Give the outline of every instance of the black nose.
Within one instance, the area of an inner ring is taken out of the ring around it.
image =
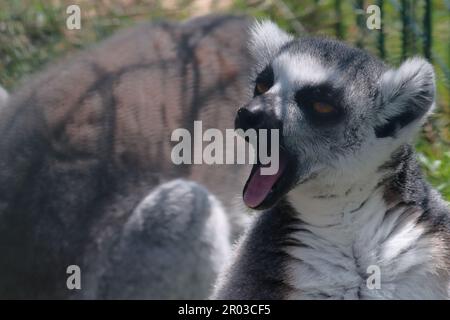
[[[249,109],[245,108],[240,108],[237,112],[237,114],[235,120],[235,128],[237,129],[241,129],[246,130],[251,128],[255,128],[256,129],[261,125],[264,120],[264,115],[262,111],[258,110],[250,111]]]
[[[259,108],[257,109],[251,109],[245,107],[238,109],[235,121],[235,129],[243,129],[244,131],[250,129],[281,129],[281,123],[276,117],[276,115],[271,112]]]

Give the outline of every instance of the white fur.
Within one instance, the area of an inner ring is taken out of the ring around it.
[[[434,299],[447,298],[446,288],[437,272],[440,263],[437,240],[424,234],[424,226],[416,223],[421,211],[403,206],[391,208],[384,201],[381,188],[375,186],[379,178],[373,173],[353,185],[344,177],[336,178],[336,184],[331,183],[325,187],[318,181],[306,188],[301,186],[289,193],[289,200],[299,213],[299,216],[305,223],[291,236],[305,246],[291,247],[286,251],[296,259],[287,266],[290,285],[295,289],[288,298],[295,299],[323,298],[338,299]],[[368,266],[377,266],[381,273],[381,289],[369,289],[366,280],[372,274],[368,272]],[[335,197],[318,199],[313,197],[324,193],[337,195]]]
[[[250,38],[248,47],[258,66],[263,67],[268,63],[284,44],[294,39],[293,36],[280,29],[276,24],[268,20],[264,20],[262,21],[256,21],[252,26],[250,30]]]
[[[282,84],[282,86],[285,90],[290,87],[294,87],[291,89],[297,89],[305,84],[319,84],[329,79],[336,72],[333,69],[324,67],[322,63],[312,56],[305,54],[294,54],[290,52],[285,52],[274,60],[273,64],[274,72],[279,76],[279,80]]]

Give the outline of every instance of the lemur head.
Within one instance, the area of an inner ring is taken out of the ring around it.
[[[243,129],[253,128],[280,129],[280,170],[274,177],[262,175],[258,163],[254,166],[244,189],[244,200],[249,207],[262,209],[273,206],[280,198],[294,188],[303,187],[313,180],[322,181],[325,186],[343,178],[350,180],[369,175],[386,162],[394,151],[411,140],[432,108],[435,94],[434,73],[431,65],[420,57],[406,60],[398,69],[391,69],[378,59],[363,51],[334,40],[307,37],[295,39],[270,21],[254,24],[251,30],[250,41],[250,50],[256,62],[254,78],[254,98],[237,112],[236,126]]]

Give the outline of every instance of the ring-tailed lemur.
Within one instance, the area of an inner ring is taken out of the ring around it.
[[[295,299],[299,298],[338,299],[448,299],[450,240],[449,209],[438,193],[424,181],[411,145],[413,137],[434,105],[435,88],[433,67],[421,58],[408,59],[397,69],[389,68],[375,57],[337,41],[308,37],[296,39],[280,30],[275,24],[266,21],[253,27],[250,48],[257,62],[254,98],[237,113],[236,124],[239,128],[281,129],[280,168],[276,182],[268,184],[255,165],[244,188],[243,197],[248,207],[265,210],[255,220],[240,241],[232,264],[219,281],[214,297],[222,299]]]
[[[164,22],[145,24],[121,32],[96,46],[51,65],[14,90],[6,107],[0,109],[0,298],[48,299],[101,298],[178,299],[207,298],[210,294],[219,268],[227,258],[231,241],[239,234],[245,219],[244,215],[225,216],[216,198],[228,209],[233,206],[244,167],[216,165],[175,165],[171,160],[171,134],[175,129],[184,128],[193,131],[193,120],[201,120],[204,128],[232,128],[237,104],[252,95],[248,85],[247,67],[251,63],[245,47],[248,20],[242,17],[226,16],[207,16],[181,23]],[[72,264],[81,268],[81,290],[71,290],[65,285],[70,275],[65,272]]]

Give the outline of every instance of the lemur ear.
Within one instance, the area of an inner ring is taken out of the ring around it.
[[[389,70],[382,75],[376,102],[378,107],[377,120],[377,124],[375,128],[375,133],[378,138],[391,137],[395,136],[401,129],[410,128],[409,124],[414,124],[417,129],[424,121],[434,105],[435,91],[435,78],[432,65],[422,58],[412,58],[407,60],[396,70],[393,69]]]
[[[293,40],[293,36],[280,29],[276,24],[269,20],[264,20],[262,21],[255,21],[250,28],[249,50],[258,65],[265,66],[270,62],[284,44]]]

